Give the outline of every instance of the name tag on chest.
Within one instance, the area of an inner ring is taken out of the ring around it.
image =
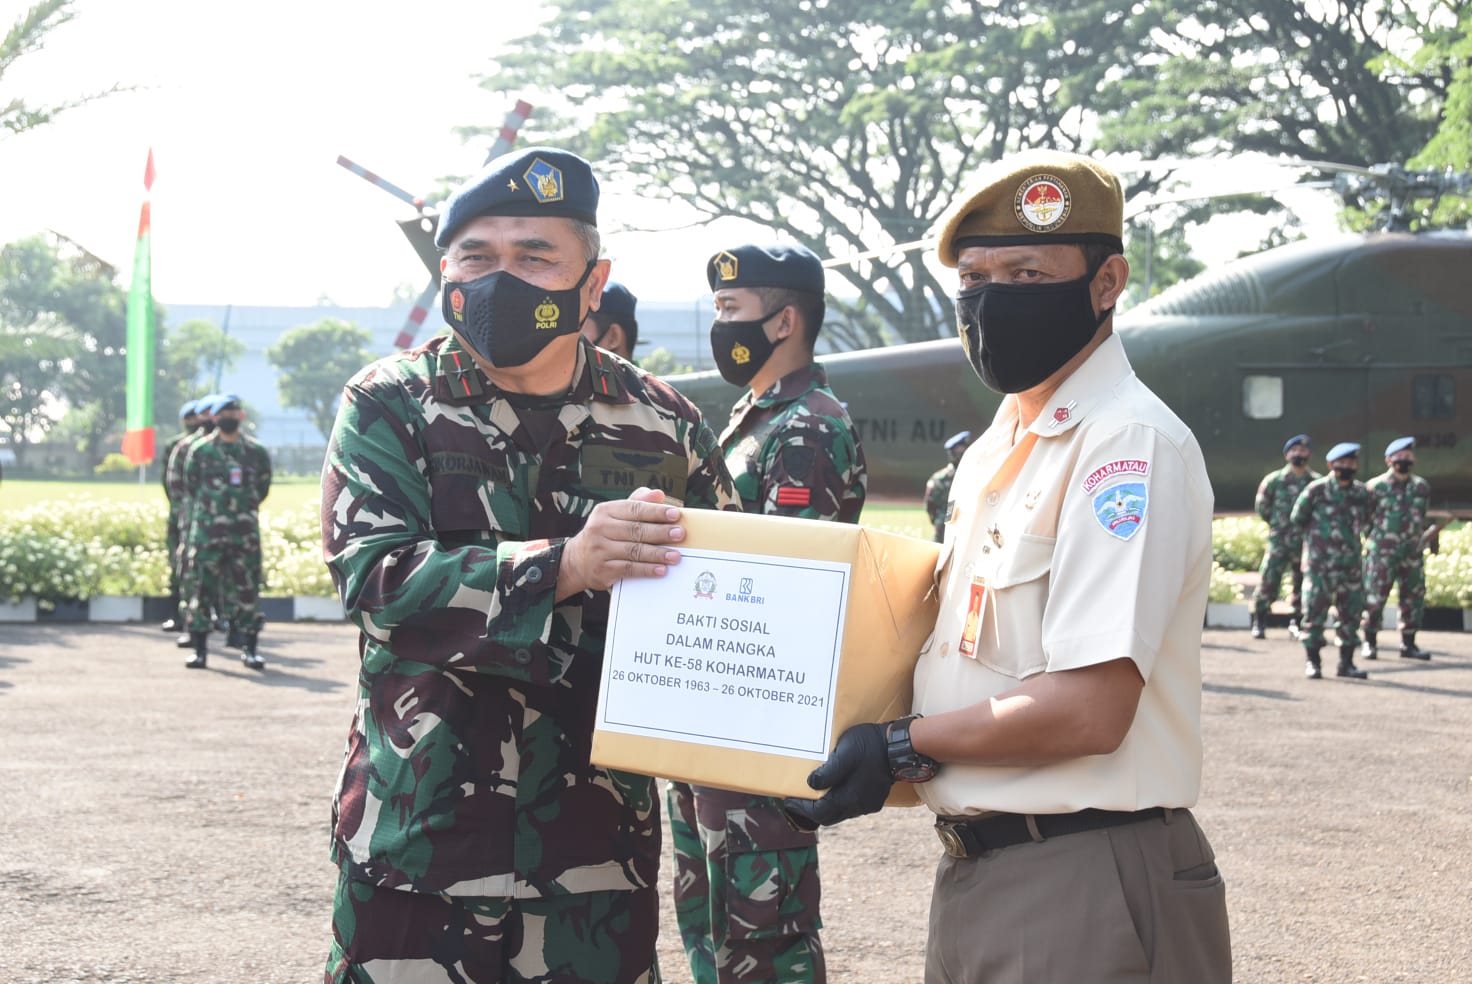
[[[625,498],[636,489],[644,487],[661,489],[669,497],[681,502],[685,501],[688,463],[684,456],[654,451],[641,451],[603,446],[592,446],[583,448],[581,456],[581,476],[584,487],[602,497],[613,499]]]

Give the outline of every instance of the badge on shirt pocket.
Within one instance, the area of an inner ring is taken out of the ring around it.
[[[242,485],[243,479],[243,472],[240,465],[231,465],[229,472],[229,485],[238,487]]]
[[[976,651],[976,643],[984,616],[986,589],[984,579],[980,577],[973,577],[971,582],[968,603],[968,609],[961,638],[958,645],[958,652],[962,655],[974,658]]]

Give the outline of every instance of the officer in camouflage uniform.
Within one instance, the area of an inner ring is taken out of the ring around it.
[[[238,398],[228,395],[218,398],[211,407],[215,428],[210,437],[190,446],[184,468],[184,485],[190,496],[189,523],[186,535],[188,557],[182,589],[189,603],[188,626],[195,655],[184,665],[189,668],[205,668],[207,656],[207,642],[213,619],[208,601],[212,585],[220,597],[220,611],[229,621],[233,633],[240,633],[242,663],[253,670],[263,670],[266,665],[255,649],[263,620],[257,601],[263,580],[258,508],[271,486],[272,470],[269,454],[259,442],[239,431],[245,415]]]
[[[1300,434],[1289,438],[1282,449],[1287,465],[1264,476],[1258,488],[1255,501],[1256,513],[1268,524],[1269,536],[1260,571],[1260,581],[1255,595],[1250,634],[1256,639],[1264,639],[1266,618],[1271,603],[1278,599],[1285,570],[1291,573],[1293,581],[1289,632],[1295,639],[1300,636],[1302,578],[1302,531],[1291,522],[1291,512],[1298,497],[1310,482],[1321,477],[1307,467],[1313,444],[1307,434]]]
[[[803,247],[746,245],[717,253],[707,263],[707,278],[714,295],[716,317],[711,328],[712,355],[724,379],[746,389],[718,440],[746,512],[856,523],[864,501],[867,475],[863,452],[846,411],[827,384],[826,372],[813,358],[813,348],[824,318],[824,274],[819,258]],[[696,984],[739,982],[823,982],[827,977],[819,933],[820,885],[816,833],[796,831],[784,818],[780,799],[672,781],[668,793],[675,866],[674,898],[681,934]]]
[[[1377,634],[1381,626],[1386,599],[1393,583],[1399,585],[1399,611],[1402,640],[1401,657],[1428,660],[1431,654],[1417,647],[1415,638],[1424,610],[1425,586],[1423,551],[1436,529],[1427,521],[1429,482],[1410,473],[1415,464],[1414,437],[1401,437],[1389,443],[1384,454],[1389,470],[1366,483],[1371,502],[1369,527],[1365,542],[1364,627],[1365,639],[1362,654],[1366,659],[1377,659]]]
[[[192,501],[190,491],[185,485],[185,467],[193,447],[212,437],[215,426],[211,408],[222,394],[212,393],[194,401],[197,425],[194,432],[172,446],[168,454],[164,478],[165,491],[173,509],[178,508],[178,542],[170,548],[171,582],[179,584],[180,598],[174,615],[180,633],[175,641],[179,648],[194,649],[193,635],[187,630],[190,599],[183,594],[186,584],[192,584],[205,593],[204,605],[212,611],[218,611],[218,592],[215,584],[188,580],[189,553],[187,539]]]
[[[712,432],[693,405],[659,380],[581,339],[578,326],[600,299],[609,272],[595,224],[598,185],[587,162],[565,150],[535,146],[496,158],[447,199],[435,239],[444,254],[443,314],[452,331],[370,365],[347,383],[323,474],[323,551],[348,615],[361,628],[358,700],[332,810],[332,855],[340,870],[325,981],[655,982],[661,814],[653,778],[594,766],[589,761],[611,588],[617,578],[663,576],[678,559],[680,508],[740,508]]]
[[[161,480],[169,507],[166,531],[166,549],[170,564],[169,583],[169,616],[161,625],[162,631],[176,633],[182,630],[183,622],[180,616],[180,590],[178,576],[178,566],[175,561],[181,537],[180,519],[182,510],[182,500],[169,485],[168,463],[174,450],[197,432],[202,420],[196,409],[196,401],[190,399],[180,407],[180,420],[184,429],[166,443],[160,453]]]
[[[1358,614],[1362,609],[1361,537],[1369,516],[1369,494],[1363,484],[1355,480],[1360,445],[1345,442],[1335,445],[1326,457],[1333,474],[1312,481],[1297,498],[1291,513],[1291,522],[1304,531],[1304,630],[1301,638],[1307,654],[1305,674],[1310,679],[1322,678],[1320,658],[1329,605],[1333,604],[1337,612],[1339,651],[1338,676],[1364,680],[1368,673],[1355,667],[1353,657],[1357,642]]]
[[[928,518],[933,525],[935,542],[943,542],[948,501],[957,466],[969,444],[970,431],[962,431],[948,438],[944,444],[948,459],[947,464],[929,477],[925,487],[924,503]]]

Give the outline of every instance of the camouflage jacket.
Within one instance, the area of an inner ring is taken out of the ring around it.
[[[926,482],[924,500],[926,512],[932,524],[941,522],[944,518],[951,488],[956,472],[956,463],[948,462],[945,466],[932,474]]]
[[[161,467],[160,480],[172,509],[177,508],[177,495],[175,490],[170,487],[169,481],[168,464],[175,449],[194,436],[194,432],[187,430],[171,438],[163,447],[159,453],[157,462]]]
[[[1388,471],[1366,482],[1371,502],[1369,525],[1366,537],[1366,550],[1381,553],[1394,552],[1414,556],[1420,553],[1421,537],[1428,527],[1429,483],[1419,476],[1411,475],[1398,481],[1394,471]]]
[[[693,405],[662,381],[585,342],[580,344],[572,387],[564,396],[539,398],[497,392],[453,336],[439,335],[422,346],[378,361],[347,382],[322,474],[324,555],[348,614],[361,630],[358,699],[333,806],[333,857],[355,879],[390,887],[455,895],[526,897],[635,888],[655,884],[660,854],[660,814],[652,778],[594,767],[589,760],[609,604],[609,593],[589,591],[554,601],[563,548],[599,502],[625,498],[638,486],[659,487],[687,508],[739,508],[713,434]]]
[[[1291,512],[1291,522],[1302,531],[1304,546],[1303,561],[1305,568],[1358,568],[1360,564],[1361,538],[1368,522],[1370,503],[1369,493],[1363,483],[1354,480],[1347,488],[1341,486],[1333,474],[1311,481],[1298,497]]]
[[[1268,524],[1270,537],[1280,541],[1295,545],[1301,542],[1303,531],[1292,522],[1291,515],[1295,504],[1299,496],[1309,483],[1320,478],[1319,474],[1310,469],[1302,476],[1296,475],[1289,464],[1268,474],[1261,481],[1256,494],[1255,507],[1257,514]]]
[[[826,373],[820,364],[813,363],[782,378],[759,396],[749,391],[737,401],[719,441],[745,512],[857,523],[866,495],[867,471],[863,452],[847,413],[827,385]]]
[[[272,479],[270,456],[260,443],[242,433],[234,442],[223,441],[216,432],[203,440],[190,444],[185,462],[183,484],[189,500],[187,542],[192,547],[225,539],[256,538],[259,534],[258,508],[268,494]]]

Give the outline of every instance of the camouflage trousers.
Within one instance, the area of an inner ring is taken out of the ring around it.
[[[674,782],[669,785],[668,800],[675,868],[674,902],[683,944],[692,968],[694,984],[773,982],[822,984],[827,978],[820,938],[820,885],[816,834],[795,831],[782,815],[780,799]]]
[[[1271,603],[1279,598],[1284,573],[1292,573],[1292,592],[1289,599],[1292,610],[1296,615],[1301,613],[1303,574],[1301,562],[1302,543],[1290,543],[1270,536],[1260,569],[1260,581],[1254,597],[1254,609],[1260,621],[1267,615]]]
[[[1402,631],[1417,631],[1421,624],[1424,610],[1425,592],[1424,558],[1418,550],[1409,553],[1379,548],[1371,542],[1367,547],[1365,560],[1363,628],[1368,632],[1378,632],[1382,626],[1384,609],[1391,586],[1398,583],[1400,627]]]
[[[169,561],[169,597],[175,599],[180,598],[181,585],[180,580],[180,550],[182,518],[178,506],[171,504],[167,518],[166,548]]]
[[[1325,645],[1325,630],[1330,604],[1336,609],[1338,642],[1342,644],[1354,645],[1358,643],[1359,614],[1363,607],[1363,581],[1360,567],[1357,565],[1333,568],[1309,566],[1305,574],[1303,597],[1304,604],[1302,640],[1306,649],[1313,650]]]
[[[384,888],[349,879],[340,871],[333,909],[333,939],[323,980],[329,984],[660,984],[655,948],[658,926],[658,889],[593,892],[538,899],[448,896]]]
[[[208,632],[215,614],[230,620],[233,627],[246,632],[259,631],[264,621],[257,602],[262,581],[259,539],[247,539],[240,542],[210,542],[180,551],[183,557],[180,585],[182,604],[187,606],[187,629],[191,632]]]

